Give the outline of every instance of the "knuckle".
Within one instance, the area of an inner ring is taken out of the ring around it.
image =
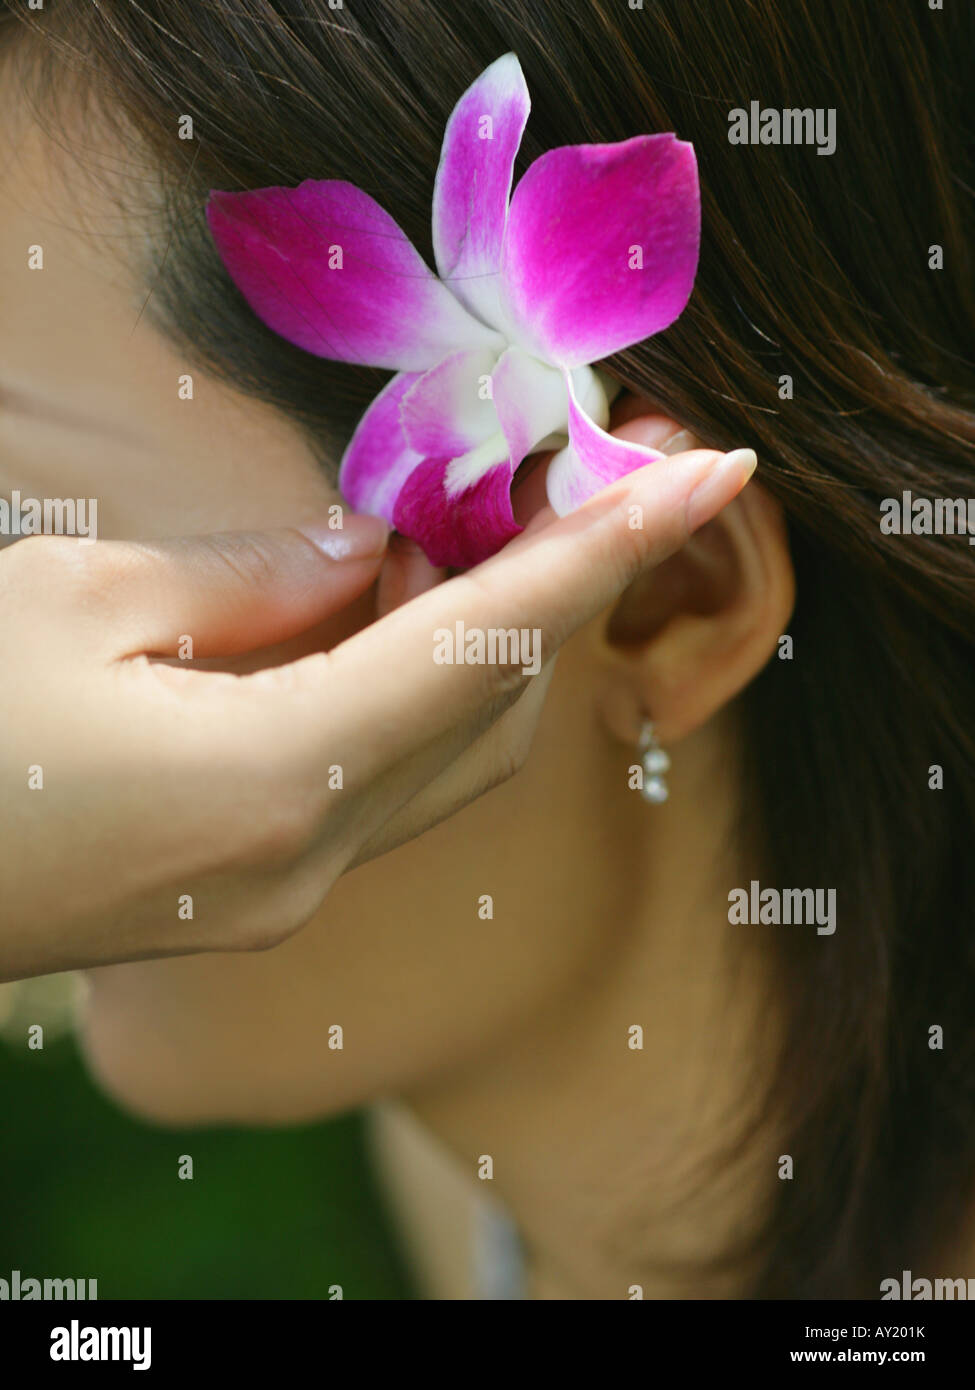
[[[489,688],[491,697],[501,702],[504,708],[518,699],[527,688],[530,677],[517,661],[506,661],[487,668],[491,673]]]
[[[524,729],[519,730],[513,739],[510,746],[510,755],[515,772],[522,770],[528,760],[533,745],[534,731],[534,726],[530,725]]]
[[[296,779],[268,778],[267,773],[252,780],[252,794],[243,799],[236,820],[238,827],[237,844],[244,847],[243,856],[246,862],[262,873],[288,872],[304,859],[316,845],[320,832],[320,798]]]
[[[482,791],[490,790],[510,780],[524,768],[531,750],[533,729],[529,727],[522,729],[505,731],[504,737],[499,739],[487,762],[486,779],[482,787]]]
[[[215,535],[207,538],[207,543],[216,561],[246,586],[268,587],[278,577],[279,569],[272,546],[268,540],[258,534],[238,533],[231,535]]]
[[[300,862],[313,846],[316,828],[315,819],[304,805],[297,801],[279,801],[273,809],[265,808],[256,829],[255,860],[266,870],[288,870]]]
[[[219,940],[207,942],[207,949],[229,954],[266,952],[275,949],[286,941],[291,932],[278,895],[267,891],[260,894],[255,894],[248,906],[235,913],[232,920],[225,922]]]
[[[626,587],[652,562],[657,533],[644,527],[632,528],[628,527],[623,529],[616,542],[612,547],[608,558],[616,584],[621,589]]]
[[[636,526],[624,524],[618,528],[605,558],[619,587],[624,588],[642,573],[683,547],[690,537],[687,515],[686,497],[670,488],[662,488],[659,506],[653,509],[653,515],[648,515],[648,506],[644,504],[643,524]]]
[[[273,903],[269,903],[260,911],[254,914],[253,918],[244,929],[243,938],[234,943],[233,949],[242,950],[249,954],[271,951],[281,945],[287,940],[291,930],[285,917],[278,911]]]
[[[490,790],[511,780],[523,767],[527,755],[522,755],[518,749],[509,746],[505,746],[496,752],[489,765],[488,777],[484,786],[485,791]]]
[[[238,945],[248,952],[263,952],[275,949],[308,924],[318,912],[334,880],[335,876],[316,863],[302,872],[297,872],[277,883],[261,904],[246,929],[243,942]]]
[[[498,721],[519,699],[526,689],[528,679],[516,667],[513,673],[504,678],[497,675],[497,668],[492,668],[496,674],[490,683],[485,698],[481,700],[472,721],[472,736],[477,737],[493,727]]]

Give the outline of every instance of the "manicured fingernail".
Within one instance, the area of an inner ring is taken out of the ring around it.
[[[303,523],[297,529],[328,557],[334,561],[371,559],[381,556],[385,552],[389,535],[389,528],[386,522],[381,518],[365,514],[354,514],[346,512],[342,517],[342,526],[334,529],[328,522],[316,523]]]
[[[673,434],[659,446],[661,452],[669,456],[694,449],[698,445],[691,431],[685,429]]]
[[[757,457],[753,449],[737,449],[719,457],[703,479],[697,485],[688,498],[686,515],[689,531],[693,532],[712,518],[739,493],[754,473],[757,466]]]

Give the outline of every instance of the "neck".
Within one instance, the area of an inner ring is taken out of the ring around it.
[[[745,1124],[757,1024],[767,1004],[767,970],[755,928],[728,925],[728,891],[748,879],[733,850],[739,803],[732,716],[683,741],[674,754],[670,801],[650,809],[628,792],[613,805],[615,842],[627,846],[628,868],[606,913],[599,951],[582,977],[492,1052],[408,1098],[415,1117],[453,1155],[462,1188],[470,1195],[489,1190],[504,1203],[518,1225],[528,1255],[530,1291],[536,1298],[723,1297],[742,1291],[746,1270],[711,1272],[707,1268],[749,1217],[755,1221],[771,1191],[778,1149],[769,1135],[731,1165],[719,1152]],[[569,842],[592,843],[591,827],[579,825]],[[494,1177],[478,1178],[489,1156]]]

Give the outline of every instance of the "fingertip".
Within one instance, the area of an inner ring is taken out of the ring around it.
[[[336,561],[379,559],[386,553],[391,530],[383,518],[367,514],[353,514],[339,513],[338,518],[339,525],[334,525],[332,516],[328,521],[302,523],[295,528],[320,551],[330,559]]]
[[[378,581],[376,605],[376,617],[381,617],[431,589],[445,578],[447,570],[432,565],[419,545],[414,541],[394,531],[390,535],[385,557]]]

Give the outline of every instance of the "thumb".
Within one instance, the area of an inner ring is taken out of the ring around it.
[[[351,603],[376,580],[386,548],[389,527],[375,516],[345,514],[341,530],[319,523],[259,532],[229,532],[149,542],[99,542],[87,552],[97,570],[98,590],[112,602],[115,654],[174,656],[184,635],[192,636],[194,657],[230,656],[283,642],[311,628]]]

